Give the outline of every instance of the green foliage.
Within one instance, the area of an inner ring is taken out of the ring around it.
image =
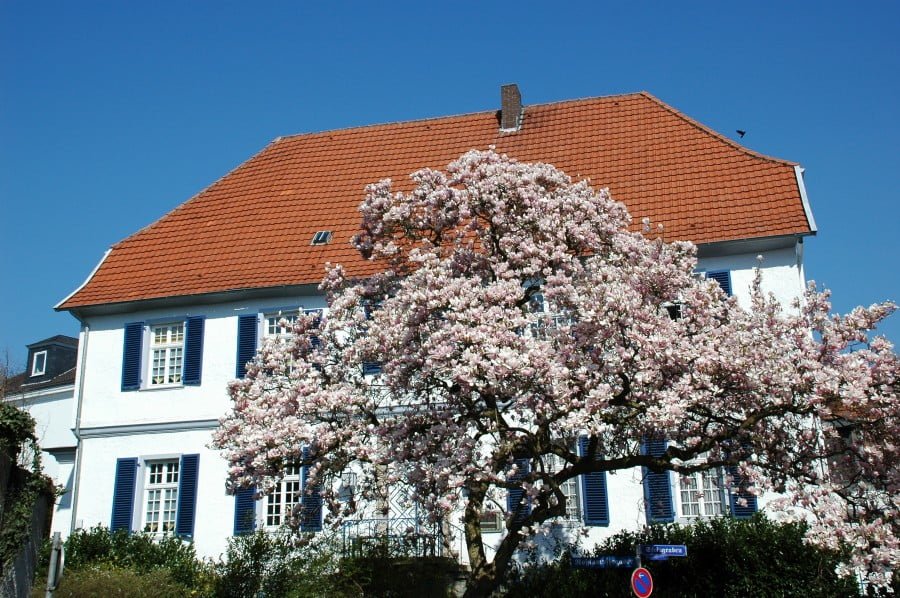
[[[48,495],[48,500],[53,501],[53,486],[49,479],[42,475],[23,470],[17,470],[14,475],[18,478],[15,484],[10,484],[5,504],[3,515],[0,519],[0,572],[4,571],[4,565],[14,558],[22,548],[31,528],[32,518],[36,502],[42,493]]]
[[[128,567],[121,567],[106,563],[99,563],[71,571],[67,568],[60,586],[54,593],[54,598],[82,598],[93,597],[116,598],[174,598],[196,596],[195,592],[175,581],[169,569],[161,568],[146,572],[140,572]],[[32,593],[33,598],[44,597],[44,583],[37,583]]]
[[[127,569],[139,574],[146,574],[164,569],[174,582],[190,588],[200,586],[207,575],[208,565],[197,559],[193,544],[172,536],[166,536],[156,539],[149,535],[141,534],[130,534],[121,529],[111,533],[107,528],[100,526],[85,530],[75,530],[65,542],[66,570],[82,570],[102,564],[115,569]]]
[[[43,494],[47,494],[52,503],[55,492],[52,482],[42,474],[40,453],[34,433],[35,421],[27,412],[12,405],[0,402],[0,453],[7,454],[14,465],[18,455],[27,447],[30,448],[32,462],[30,471],[19,467],[13,467],[4,499],[3,515],[0,519],[0,573],[6,563],[17,555],[25,542],[30,530],[34,508],[39,497]]]
[[[804,526],[800,524],[777,524],[759,515],[745,522],[724,517],[687,526],[671,525],[649,527],[640,532],[620,532],[595,549],[594,555],[633,555],[637,544],[686,544],[689,557],[645,562],[654,579],[654,598],[679,597],[808,596],[812,597],[857,596],[859,591],[853,578],[840,578],[835,573],[840,555],[811,547],[803,543]],[[631,569],[571,569],[567,555],[553,564],[522,567],[507,587],[506,594],[561,598],[587,596],[632,596],[629,584]]]
[[[27,412],[8,403],[0,402],[0,451],[6,452],[14,459],[20,448],[26,441],[37,441],[34,434],[35,426],[35,421]]]
[[[87,530],[77,530],[66,542],[66,569],[59,596],[144,596],[140,592],[157,582],[162,589],[157,596],[190,596],[216,598],[239,598],[260,596],[286,598],[392,596],[445,597],[458,569],[456,563],[447,559],[390,559],[376,552],[351,559],[342,559],[334,538],[317,536],[313,542],[303,544],[290,534],[258,532],[231,538],[225,556],[216,562],[204,562],[197,559],[192,545],[170,537],[155,540],[147,535],[111,532],[102,526]],[[129,588],[131,583],[136,588],[133,594],[115,592]],[[92,575],[99,576],[95,583],[87,579]]]

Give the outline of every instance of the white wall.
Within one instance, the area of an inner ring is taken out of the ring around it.
[[[207,429],[187,432],[147,434],[85,439],[82,445],[82,471],[76,525],[86,529],[97,525],[110,526],[117,458],[140,458],[141,462],[135,496],[135,513],[137,518],[141,512],[143,495],[141,491],[143,459],[176,458],[183,454],[199,454],[197,502],[195,525],[195,546],[199,555],[214,557],[222,553],[233,530],[234,498],[226,495],[225,482],[227,475],[227,464],[218,453],[205,447],[210,441],[210,433]]]
[[[89,318],[90,329],[84,375],[84,397],[81,422],[82,428],[147,423],[217,419],[230,408],[225,385],[235,377],[238,316],[301,305],[308,309],[325,307],[324,297],[287,297],[258,303],[228,303],[187,309],[157,310]],[[205,317],[201,384],[196,386],[181,386],[121,391],[121,379],[125,324],[138,321],[160,321],[180,319],[188,315]]]

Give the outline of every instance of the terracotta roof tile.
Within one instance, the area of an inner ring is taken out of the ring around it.
[[[359,227],[358,209],[366,184],[390,177],[398,188],[410,189],[409,173],[426,166],[442,168],[466,151],[491,146],[520,160],[549,162],[575,178],[588,178],[594,186],[609,186],[613,197],[627,204],[637,230],[644,216],[664,225],[667,239],[687,239],[699,244],[748,238],[811,233],[792,163],[757,154],[697,123],[647,93],[526,106],[520,131],[500,133],[496,111],[281,137],[214,184],[157,221],[117,244],[87,283],[62,303],[58,309],[232,290],[319,282],[326,261],[343,264],[351,275],[369,275],[375,266],[362,260],[348,243]],[[333,230],[332,242],[326,246],[309,245],[317,230]]]

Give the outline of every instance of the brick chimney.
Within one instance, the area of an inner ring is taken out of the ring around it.
[[[500,125],[501,131],[517,131],[520,127],[521,123],[522,109],[521,95],[517,84],[512,84],[501,85],[501,104]]]

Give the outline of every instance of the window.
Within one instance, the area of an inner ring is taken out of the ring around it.
[[[322,245],[327,244],[330,240],[332,236],[332,232],[327,230],[323,231],[318,231],[315,233],[311,243],[313,245]]]
[[[724,509],[723,473],[720,467],[700,472],[679,475],[679,494],[681,506],[680,513],[682,517],[692,518],[701,517],[713,517],[723,515]]]
[[[174,533],[176,524],[176,512],[178,500],[179,478],[179,460],[173,460],[147,462],[144,503],[143,531],[156,534]]]
[[[581,521],[581,512],[580,497],[578,489],[578,480],[576,476],[565,481],[561,484],[560,488],[565,498],[565,514],[563,519],[567,521]],[[557,455],[549,455],[546,460],[546,469],[547,473],[554,474],[564,468],[566,464],[564,460]]]
[[[331,231],[317,231],[314,235],[311,244],[314,245],[320,245],[327,244],[331,237]]]
[[[182,380],[184,349],[184,324],[180,322],[169,324],[151,326],[151,342],[150,385],[155,386],[169,384],[180,384]]]
[[[110,529],[128,531],[140,530],[155,534],[171,533],[180,537],[193,537],[199,479],[199,454],[185,454],[178,457],[153,457],[146,459],[138,457],[118,458],[116,461]]]
[[[44,375],[46,371],[47,350],[37,352],[34,354],[32,367],[31,376],[39,376]]]
[[[185,318],[163,322],[132,322],[124,326],[124,335],[121,389],[126,392],[146,388],[201,384],[205,316],[190,316]]]
[[[302,496],[301,475],[301,466],[287,466],[285,470],[284,478],[277,483],[272,493],[266,498],[265,513],[265,527],[278,527],[289,523],[291,516],[295,514],[295,508],[300,505]]]
[[[285,314],[279,313],[265,314],[265,337],[270,338],[290,338],[293,334],[293,326],[296,322],[298,316],[297,312]]]

